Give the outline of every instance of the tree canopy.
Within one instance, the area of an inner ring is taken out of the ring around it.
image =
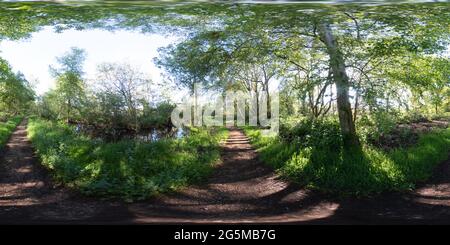
[[[90,4],[69,3],[65,4],[36,2],[31,3],[8,3],[0,3],[3,14],[0,18],[0,39],[19,39],[27,37],[44,26],[53,26],[56,32],[68,29],[80,30],[94,28],[109,30],[123,29],[136,30],[146,33],[161,33],[168,35],[175,33],[184,37],[181,42],[161,49],[160,56],[155,62],[179,85],[192,89],[194,82],[200,82],[212,89],[236,88],[263,92],[269,97],[269,85],[278,81],[283,92],[290,87],[289,97],[281,100],[299,103],[300,113],[315,118],[331,115],[338,115],[342,135],[347,145],[359,145],[356,133],[357,121],[364,116],[361,111],[370,111],[369,116],[394,110],[421,108],[425,110],[423,104],[431,105],[435,113],[448,110],[448,50],[450,38],[450,16],[449,5],[445,3],[352,4],[290,3],[285,4],[224,2],[202,3],[135,3],[109,2]]]

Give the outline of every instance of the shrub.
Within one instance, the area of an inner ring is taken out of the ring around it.
[[[361,140],[364,142],[368,142],[376,140],[384,135],[388,135],[395,127],[397,123],[397,117],[390,114],[390,112],[384,110],[380,110],[375,112],[371,115],[366,114],[362,116],[358,122],[357,126],[357,131]]]
[[[414,111],[407,113],[401,117],[399,121],[402,123],[406,123],[421,122],[425,122],[429,121],[429,117],[425,114],[419,111]]]
[[[289,126],[285,124],[281,124],[280,129],[280,140],[287,142],[297,142],[305,147],[311,146],[325,148],[333,148],[337,145],[341,144],[341,140],[340,128],[338,122],[334,119],[328,119],[316,120],[306,119],[294,125]]]
[[[262,161],[273,167],[284,177],[294,182],[327,192],[348,195],[368,195],[385,191],[399,191],[411,189],[418,182],[426,180],[431,174],[435,166],[447,158],[450,147],[450,128],[435,131],[421,136],[417,144],[411,147],[395,149],[387,152],[380,149],[366,145],[361,148],[344,151],[340,144],[336,144],[332,141],[322,143],[305,139],[308,144],[304,144],[299,137],[296,143],[283,140],[282,137],[265,137],[258,133],[258,129],[252,128],[245,128],[245,132],[249,137],[252,143],[260,153]],[[295,132],[302,132],[303,137],[313,134],[313,132],[307,133],[297,128]],[[326,133],[319,138],[326,139],[332,136]],[[324,132],[321,125],[316,132]],[[335,144],[333,149],[331,144]]]
[[[113,143],[106,143],[76,134],[73,128],[65,125],[43,120],[36,119],[30,120],[29,129],[29,135],[44,165],[51,169],[56,181],[77,189],[86,194],[108,197],[119,197],[130,201],[138,199],[143,199],[161,192],[170,191],[194,182],[199,181],[209,174],[214,164],[220,158],[219,143],[226,138],[227,132],[224,128],[216,128],[214,132],[203,129],[192,130],[188,137],[180,139],[163,139],[155,142],[145,143],[130,140]]]
[[[18,124],[22,121],[22,117],[18,116],[17,116],[10,119],[5,122],[0,122],[0,150],[6,144],[10,136]]]

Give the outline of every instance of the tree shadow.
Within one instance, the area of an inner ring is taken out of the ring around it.
[[[250,156],[217,170],[215,175],[204,185],[191,187],[169,194],[154,197],[148,200],[130,204],[119,201],[106,201],[82,196],[77,193],[67,193],[67,190],[43,188],[40,192],[35,188],[33,192],[25,191],[15,197],[14,201],[7,197],[0,200],[0,223],[50,223],[54,224],[67,223],[87,224],[102,223],[108,224],[123,223],[213,223],[219,222],[228,223],[242,222],[263,223],[322,224],[450,224],[450,160],[446,161],[435,171],[435,175],[428,184],[423,184],[418,190],[404,193],[387,193],[372,197],[362,198],[349,197],[339,198],[321,192],[308,189],[301,185],[280,180],[273,170],[265,166],[258,160],[256,154]],[[354,150],[350,152],[342,152],[340,160],[333,165],[334,171],[346,171],[345,162],[368,163],[362,151],[355,154]],[[223,184],[234,186],[240,182],[247,182],[244,189],[221,190]],[[15,200],[31,198],[29,197],[35,195],[37,201],[24,205],[16,205]],[[245,188],[263,184],[255,191],[256,195],[246,195]],[[317,171],[323,169],[324,165],[311,165],[304,171]],[[319,159],[324,152],[314,150],[311,154]],[[368,171],[371,165],[362,165],[360,171]],[[34,157],[34,163],[40,166]],[[370,178],[374,176],[362,176]]]

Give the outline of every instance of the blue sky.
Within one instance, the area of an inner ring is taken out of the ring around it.
[[[164,36],[156,34],[144,34],[139,32],[127,31],[120,31],[112,32],[101,30],[86,30],[82,31],[70,30],[59,33],[55,33],[49,26],[34,34],[29,39],[17,41],[2,41],[0,44],[0,56],[8,61],[12,66],[15,71],[21,71],[29,81],[36,81],[36,90],[38,94],[42,94],[54,86],[54,82],[49,73],[49,65],[56,65],[56,56],[60,56],[66,52],[72,47],[84,48],[87,52],[87,58],[85,64],[86,78],[91,79],[95,78],[97,65],[103,62],[127,62],[138,68],[157,82],[161,81],[160,71],[154,64],[152,59],[158,55],[157,49],[167,45],[177,40],[176,37]]]

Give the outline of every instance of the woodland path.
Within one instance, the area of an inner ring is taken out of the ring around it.
[[[149,200],[130,204],[119,201],[106,201],[85,197],[53,184],[46,170],[41,166],[30,142],[26,136],[26,120],[24,120],[13,133],[7,145],[0,155],[0,223],[80,223],[84,224],[161,223],[280,223],[318,224],[428,223],[441,223],[450,224],[450,160],[442,163],[429,183],[421,186],[415,191],[401,194],[397,193],[385,194],[375,198],[363,199],[336,199],[294,185],[282,180],[269,168],[264,166],[258,159],[256,151],[251,147],[246,136],[239,129],[231,129],[229,138],[223,146],[222,161],[205,183],[188,187],[175,193],[163,195]]]

